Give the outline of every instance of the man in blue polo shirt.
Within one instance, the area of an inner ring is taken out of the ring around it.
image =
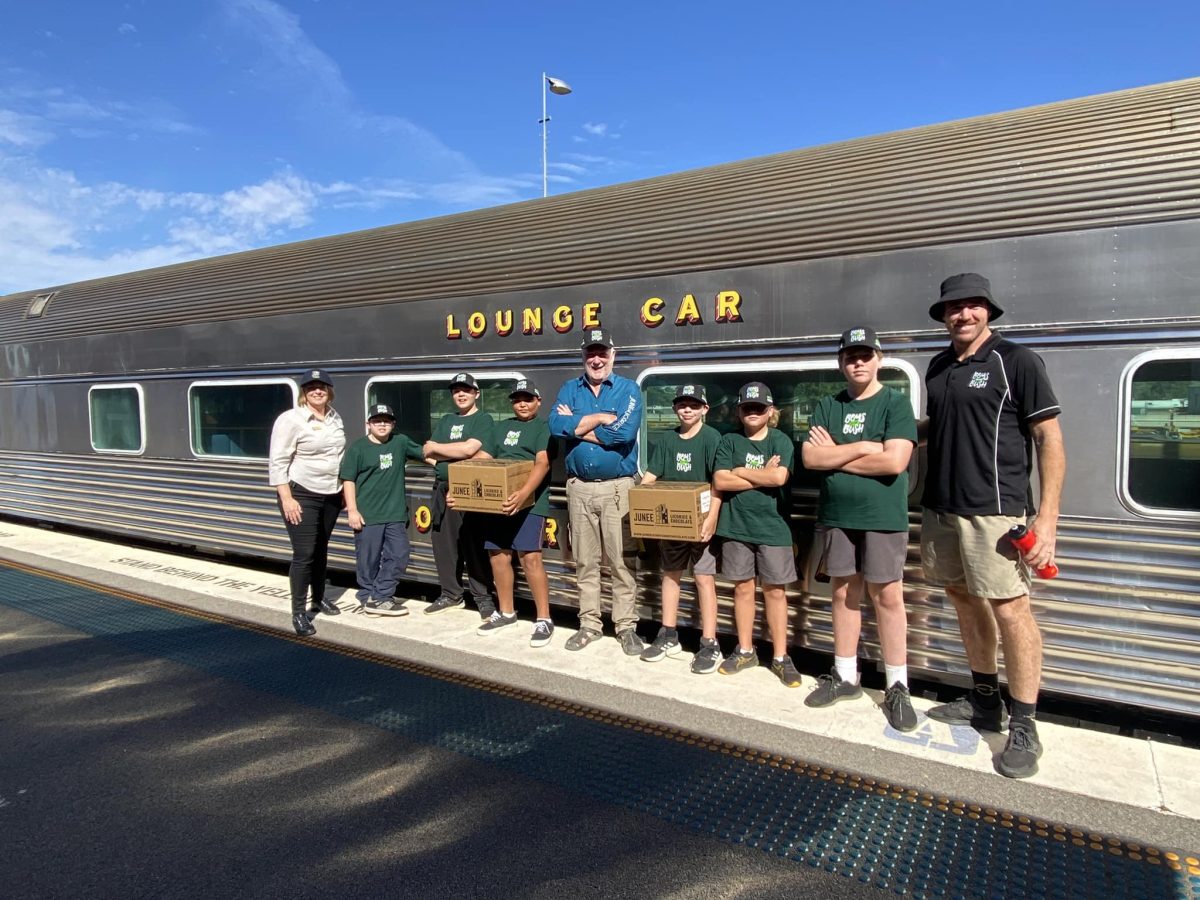
[[[616,351],[610,332],[600,329],[586,330],[582,346],[584,374],[562,385],[549,418],[550,432],[566,441],[567,492],[572,545],[577,571],[580,629],[566,643],[567,650],[581,650],[601,636],[600,566],[602,557],[608,558],[612,580],[612,617],[618,638],[626,655],[639,655],[645,647],[635,631],[638,620],[635,598],[635,579],[624,558],[627,528],[628,494],[637,471],[637,441],[642,415],[642,403],[636,382],[613,373]]]
[[[1009,738],[996,767],[1007,777],[1024,778],[1036,773],[1042,750],[1034,721],[1042,668],[1042,638],[1029,601],[1029,573],[1054,559],[1060,497],[1067,464],[1058,417],[1062,413],[1041,359],[1034,352],[994,333],[989,326],[1004,314],[992,296],[989,280],[973,272],[947,277],[929,314],[948,329],[952,345],[931,360],[926,374],[928,455],[923,503],[922,560],[928,581],[942,585],[955,607],[974,685],[966,696],[928,710],[929,718],[949,724],[1001,732],[1008,718]],[[1037,512],[1029,528],[1037,540],[1023,561],[1006,535]],[[998,691],[997,639],[1003,644],[1012,715],[1007,715]],[[1038,464],[1040,503],[1034,507],[1029,478],[1034,447]]]

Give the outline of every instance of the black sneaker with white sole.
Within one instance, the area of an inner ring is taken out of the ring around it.
[[[369,615],[389,616],[394,617],[407,616],[409,612],[402,603],[394,598],[383,600],[370,598],[361,604],[362,611]]]
[[[674,629],[669,630],[664,626],[660,630],[651,645],[641,652],[640,659],[647,662],[657,662],[669,656],[677,656],[682,650],[677,633]]]
[[[702,638],[700,646],[691,663],[691,671],[695,674],[709,674],[718,670],[724,660],[718,642],[714,639]]]
[[[507,626],[515,625],[519,621],[515,612],[507,615],[503,614],[498,611],[494,611],[476,630],[476,634],[487,635],[494,633]]]
[[[462,596],[455,598],[445,595],[441,595],[425,608],[425,614],[432,614],[456,607],[460,607],[464,605],[464,601]]]
[[[554,630],[554,625],[550,620],[540,619],[535,622],[530,639],[530,647],[542,647],[546,645],[551,641]]]

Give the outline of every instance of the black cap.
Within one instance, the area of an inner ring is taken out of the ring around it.
[[[532,381],[528,379],[518,379],[508,397],[512,399],[518,395],[523,394],[530,395],[536,398],[541,398],[540,391]]]
[[[377,404],[369,407],[367,417],[368,420],[379,417],[387,417],[394,420],[395,416],[391,407],[385,404]]]
[[[585,350],[594,346],[602,346],[611,349],[616,345],[610,332],[604,329],[585,329],[581,349]]]
[[[462,372],[455,375],[449,383],[449,388],[453,389],[456,385],[464,385],[474,390],[478,390],[478,385],[476,379],[468,373]]]
[[[303,373],[298,381],[301,387],[307,386],[312,383],[321,383],[332,389],[333,385],[332,379],[326,371],[318,368],[312,368]]]
[[[991,292],[989,280],[984,276],[974,273],[963,273],[948,277],[940,285],[940,299],[929,307],[930,317],[939,322],[944,321],[944,307],[948,303],[969,299],[984,299],[989,307],[989,321],[995,321],[1003,315],[1003,311],[995,302]]]
[[[708,405],[704,386],[700,384],[686,384],[680,386],[676,391],[674,402],[684,399],[693,399],[705,405]]]
[[[749,403],[756,403],[766,405],[775,405],[770,387],[761,382],[751,382],[742,386],[738,393],[738,406]]]
[[[839,352],[847,349],[861,347],[881,351],[882,347],[877,335],[872,328],[864,327],[856,327],[848,329],[842,333],[839,342]]]

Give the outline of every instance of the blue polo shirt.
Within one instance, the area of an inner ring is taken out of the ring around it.
[[[637,471],[637,440],[642,418],[642,401],[636,382],[613,373],[601,385],[598,395],[594,394],[585,376],[569,380],[561,388],[551,409],[549,420],[551,434],[564,439],[566,443],[565,465],[569,476],[591,481],[606,480],[635,475]],[[618,417],[611,425],[598,426],[592,433],[599,443],[582,440],[574,434],[582,417],[598,412],[612,413]],[[557,407],[563,403],[571,409],[571,415],[558,414]]]

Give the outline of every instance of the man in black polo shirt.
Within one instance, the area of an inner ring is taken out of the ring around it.
[[[1002,315],[985,277],[970,272],[945,279],[939,300],[930,307],[930,316],[946,325],[952,345],[931,360],[926,376],[928,463],[923,501],[922,560],[928,580],[943,586],[955,606],[973,680],[973,690],[965,697],[929,710],[930,719],[1001,732],[1008,717],[998,692],[997,637],[1004,643],[1006,672],[1012,703],[1009,739],[997,765],[1001,774],[1018,779],[1035,774],[1041,751],[1034,720],[1041,677],[1042,641],[1028,598],[1029,568],[1037,569],[1053,561],[1061,490],[1067,462],[1057,416],[1062,412],[1038,355],[991,332],[990,324]],[[1041,499],[1030,529],[1037,541],[1023,561],[1006,536],[1009,529],[1035,513],[1030,488],[1031,444],[1036,447]]]

